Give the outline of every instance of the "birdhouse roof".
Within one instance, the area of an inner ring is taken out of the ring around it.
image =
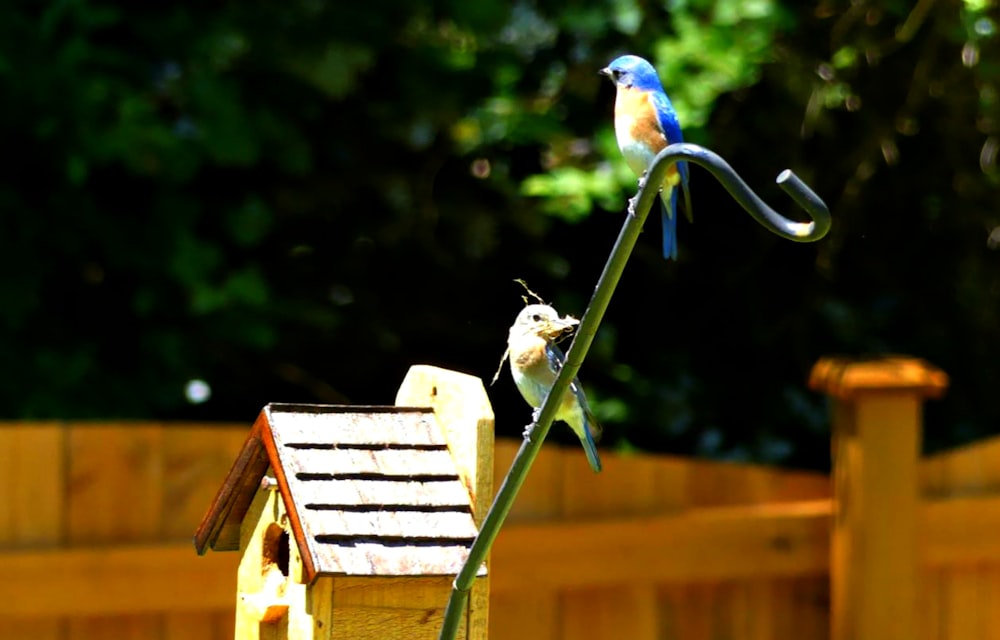
[[[235,550],[239,548],[240,526],[269,468],[289,514],[291,528],[302,558],[306,581],[318,575],[386,576],[451,575],[458,573],[478,532],[472,517],[470,494],[459,475],[433,410],[421,408],[275,404],[264,407],[239,455],[195,535],[197,552]]]

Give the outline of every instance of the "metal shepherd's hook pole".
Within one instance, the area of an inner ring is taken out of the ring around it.
[[[456,636],[473,582],[513,504],[514,500],[542,446],[562,397],[577,374],[596,334],[601,321],[670,165],[685,160],[706,168],[747,212],[763,226],[777,235],[796,242],[815,242],[826,235],[831,225],[830,214],[825,204],[805,183],[788,169],[780,173],[775,182],[811,217],[811,222],[803,223],[790,220],[778,213],[757,196],[727,162],[715,153],[695,144],[681,143],[668,146],[656,156],[630,205],[631,215],[627,215],[622,229],[567,353],[565,363],[543,403],[536,421],[531,425],[470,550],[468,558],[453,584],[453,588],[445,613],[439,640],[453,640]]]

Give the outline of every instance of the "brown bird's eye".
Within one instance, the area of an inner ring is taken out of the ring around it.
[[[535,322],[539,322],[541,321],[541,317],[539,314],[535,314],[532,316],[532,320]]]

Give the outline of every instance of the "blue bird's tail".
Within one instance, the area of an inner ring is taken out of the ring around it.
[[[663,250],[663,255],[665,259],[677,259],[677,245],[676,232],[677,218],[676,214],[677,208],[677,190],[673,189],[670,197],[671,203],[668,205],[662,194],[660,198],[662,206],[661,212],[662,224]]]

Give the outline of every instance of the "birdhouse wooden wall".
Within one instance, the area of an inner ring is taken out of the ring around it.
[[[317,578],[313,584],[304,584],[301,558],[291,535],[287,512],[272,476],[268,476],[256,494],[241,526],[240,545],[241,558],[238,571],[235,639],[250,640],[331,638],[329,631],[329,578]]]
[[[397,396],[397,407],[336,407],[313,405],[267,405],[195,537],[197,550],[239,550],[236,639],[410,639],[437,638],[454,577],[463,564],[492,496],[493,415],[480,379],[431,367],[412,367]],[[470,595],[459,638],[486,638],[488,617],[488,579],[484,565]]]

